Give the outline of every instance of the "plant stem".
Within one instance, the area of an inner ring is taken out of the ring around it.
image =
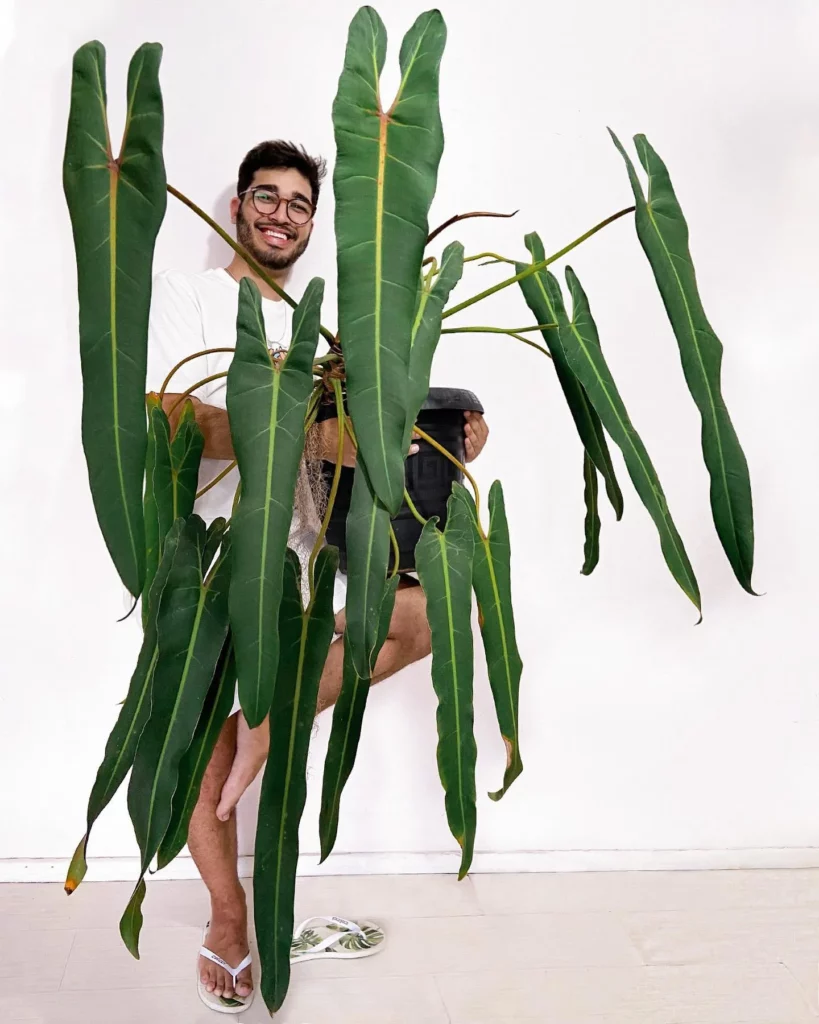
[[[449,451],[433,438],[415,424],[414,428],[414,432],[438,451],[459,468],[469,482],[474,492],[475,497],[476,517],[481,535],[484,536],[482,528],[480,524],[480,494],[478,486],[474,478],[462,463],[453,456]]]
[[[309,558],[308,567],[308,577],[311,603],[314,595],[314,585],[313,572],[316,559],[320,550],[323,545],[337,495],[343,462],[344,446],[344,430],[345,416],[340,382],[335,378],[332,382],[335,398],[336,409],[338,420],[338,433],[337,456],[332,482],[327,505],[320,529]]]
[[[539,262],[530,264],[519,273],[489,288],[445,311],[442,315],[442,320],[474,304],[491,295],[532,275],[541,271],[576,247],[596,233],[623,216],[634,211],[636,207],[630,206],[612,215],[599,223],[563,248],[546,259]]]
[[[428,236],[426,242],[427,245],[438,235],[448,227],[455,223],[469,218],[480,217],[510,218],[515,216],[519,211],[517,210],[512,213],[508,214],[494,212],[476,211],[466,213],[453,216],[431,232]]]
[[[165,393],[172,378],[180,368],[188,362],[205,355],[216,353],[222,353],[235,352],[235,347],[218,347],[214,348],[208,348],[187,356],[178,362],[170,371],[163,382],[159,392],[160,401],[164,397]]]
[[[464,263],[475,261],[482,259],[486,259],[502,263],[507,263],[513,265],[519,261],[516,261],[492,252],[484,252],[469,257],[465,257]]]
[[[261,265],[218,224],[196,204],[181,192],[168,183],[167,191],[187,206],[215,231],[247,264],[266,284],[294,309],[297,305],[296,301],[267,273]],[[334,334],[322,325],[319,329],[321,333],[330,344],[335,347],[337,343]]]
[[[320,380],[314,387],[308,403],[305,419],[305,433],[311,428],[316,421],[318,412],[318,408],[320,401],[323,388],[323,381]]]
[[[234,459],[228,466],[215,477],[204,487],[195,493],[195,500],[197,500],[206,493],[229,474],[237,465],[237,461]]]
[[[391,522],[389,525],[389,530],[393,553],[393,567],[389,577],[391,578],[396,575],[399,569],[400,563],[400,550],[395,532]]]
[[[200,387],[215,380],[227,377],[228,371],[223,371],[209,376],[198,381],[184,392],[179,397],[167,414],[169,421],[178,407],[183,403],[186,398],[190,397],[192,393]]]
[[[446,328],[441,330],[441,334],[448,334],[466,332],[493,333],[498,333],[508,335],[539,351],[548,358],[553,359],[551,355],[545,347],[521,335],[520,330],[531,331],[557,327],[557,324],[548,324],[535,327],[525,328],[516,330],[487,327],[478,327]]]
[[[417,509],[412,500],[406,487],[404,490],[404,499],[414,517],[423,526],[429,521],[423,517]]]

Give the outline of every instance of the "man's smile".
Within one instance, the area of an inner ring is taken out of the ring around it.
[[[277,226],[267,225],[261,227],[257,226],[256,229],[266,242],[271,246],[277,248],[283,248],[292,241],[295,236],[291,235],[284,229]]]

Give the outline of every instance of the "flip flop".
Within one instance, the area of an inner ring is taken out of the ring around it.
[[[200,999],[208,1008],[217,1012],[229,1014],[237,1014],[249,1008],[253,1001],[255,993],[255,987],[247,997],[234,996],[230,998],[216,995],[208,991],[202,982],[197,959],[197,989]],[[199,951],[199,955],[218,965],[231,975],[235,985],[238,975],[251,964],[252,958],[250,952],[235,969],[220,957],[204,946],[204,942],[210,923],[208,922],[203,933],[203,944]]]
[[[371,956],[381,951],[386,936],[382,928],[370,921],[358,923],[336,916],[328,917],[316,916],[306,920],[296,929],[291,947],[291,964],[319,958],[338,959],[355,959]]]

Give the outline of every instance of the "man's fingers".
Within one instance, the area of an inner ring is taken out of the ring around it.
[[[222,821],[228,821],[237,804],[244,793],[254,780],[265,761],[243,761],[237,756],[223,787],[216,813],[217,818]]]
[[[409,449],[408,455],[412,455],[416,454],[419,450],[419,444],[412,444]]]

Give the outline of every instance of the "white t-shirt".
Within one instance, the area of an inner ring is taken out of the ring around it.
[[[149,327],[147,391],[159,391],[167,374],[177,362],[199,350],[217,347],[235,347],[239,284],[226,270],[218,267],[194,275],[169,269],[154,277]],[[228,369],[232,359],[232,352],[206,354],[184,364],[173,377],[167,389],[169,393],[182,393],[199,380]],[[218,516],[230,517],[233,499],[238,482],[238,473],[236,468],[197,501],[195,510],[208,523]],[[269,348],[289,347],[291,337],[292,311],[285,301],[262,298],[262,307]],[[226,408],[226,377],[199,388],[194,395],[206,404]],[[228,465],[228,461],[202,458],[198,488],[203,487]]]

